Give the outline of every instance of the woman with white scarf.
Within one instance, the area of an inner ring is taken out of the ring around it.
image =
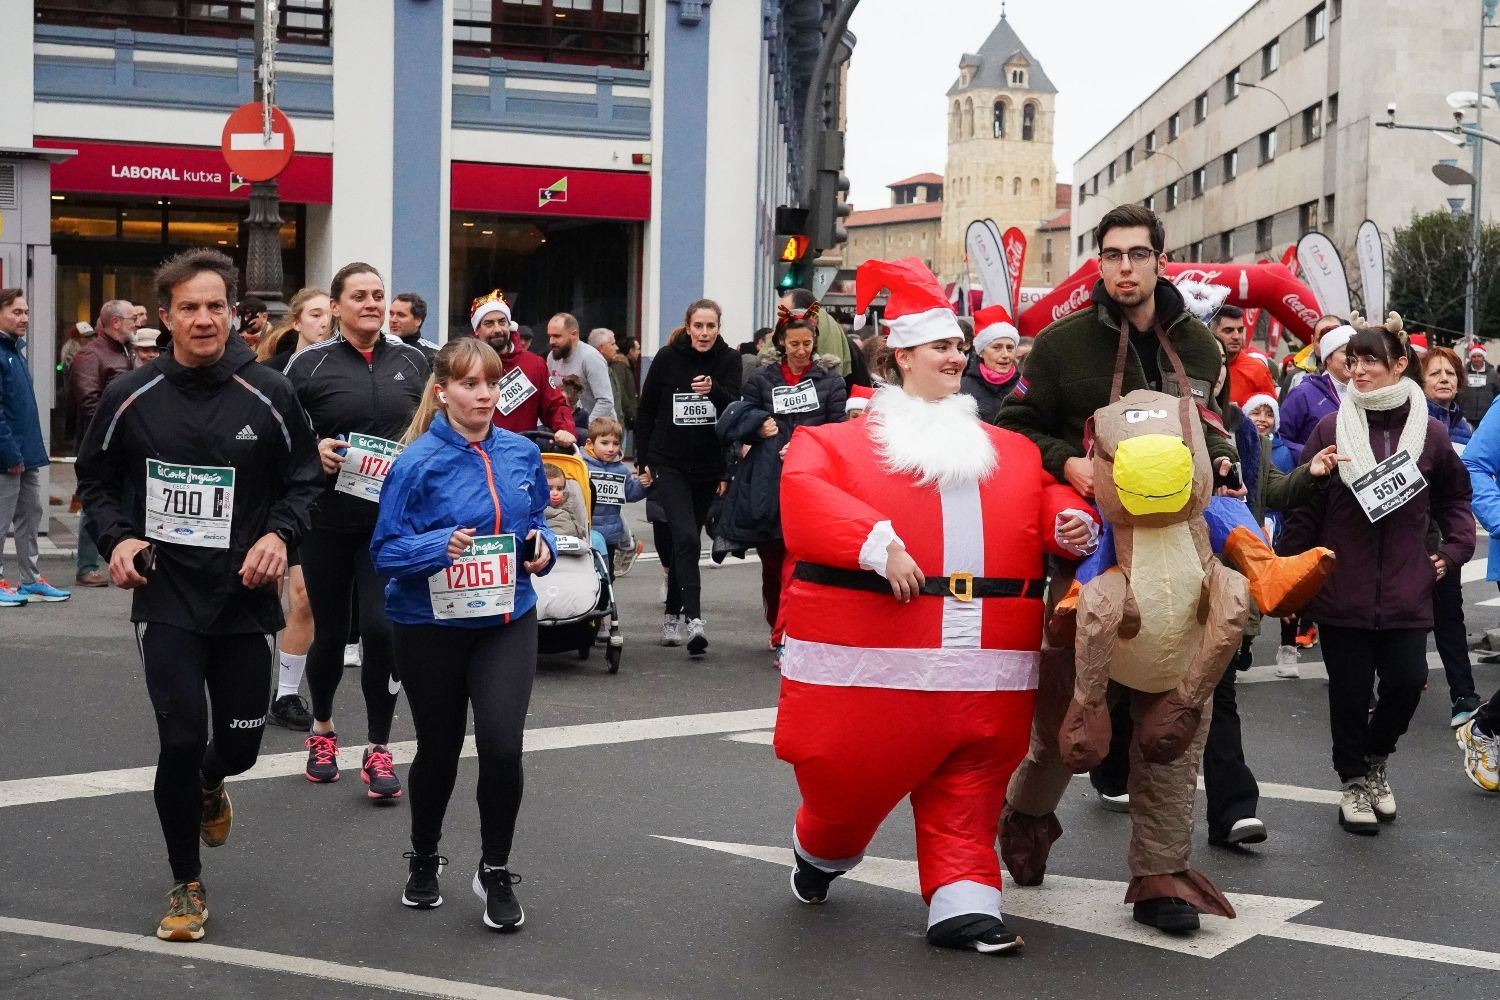
[[[1346,346],[1352,383],[1336,414],[1325,416],[1310,435],[1305,452],[1315,453],[1332,442],[1349,460],[1313,503],[1290,513],[1279,547],[1292,553],[1313,545],[1329,545],[1337,554],[1337,566],[1305,613],[1319,624],[1328,676],[1333,762],[1344,788],[1338,815],[1341,826],[1353,833],[1374,834],[1397,814],[1386,762],[1413,717],[1427,679],[1426,638],[1433,625],[1431,596],[1436,581],[1459,571],[1473,554],[1475,534],[1468,478],[1442,423],[1429,416],[1422,387],[1404,374],[1414,364],[1399,315],[1392,313],[1384,325],[1366,325],[1354,316],[1355,333]],[[1437,524],[1444,542],[1438,552],[1429,552],[1426,542],[1429,519]],[[1375,694],[1379,701],[1372,714],[1369,707]]]

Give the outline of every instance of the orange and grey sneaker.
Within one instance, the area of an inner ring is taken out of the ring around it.
[[[211,848],[221,846],[228,840],[232,822],[233,814],[232,805],[222,778],[216,788],[202,790],[202,807],[200,823],[200,839],[203,845]]]
[[[186,942],[201,940],[204,935],[204,925],[208,916],[205,889],[201,882],[195,880],[174,885],[169,895],[169,910],[158,925],[156,935],[160,940]]]

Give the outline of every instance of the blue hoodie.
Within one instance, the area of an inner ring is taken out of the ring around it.
[[[386,478],[370,548],[375,571],[391,578],[386,588],[386,611],[392,621],[404,624],[436,624],[467,628],[487,628],[526,614],[537,602],[529,574],[518,567],[514,609],[510,616],[438,620],[432,614],[427,577],[453,563],[446,551],[453,531],[471,527],[479,535],[506,533],[515,535],[519,560],[528,533],[535,528],[556,559],[557,541],[543,519],[550,497],[538,446],[521,436],[496,427],[483,442],[471,443],[451,427],[442,413],[437,413],[428,431],[401,452]]]
[[[31,373],[21,352],[24,346],[24,339],[0,331],[0,476],[15,465],[23,465],[26,471],[43,468],[49,464],[48,454],[43,440]],[[7,526],[0,526],[0,542],[3,542],[3,532]]]
[[[585,449],[581,454],[589,470],[591,479],[595,481],[595,495],[592,517],[592,529],[600,532],[610,545],[618,547],[623,545],[626,533],[622,517],[623,504],[605,499],[600,495],[598,482],[606,477],[621,483],[621,493],[626,503],[635,503],[645,498],[646,491],[635,474],[621,461],[606,463]]]

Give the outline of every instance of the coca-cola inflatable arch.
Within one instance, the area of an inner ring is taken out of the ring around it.
[[[1175,283],[1193,281],[1225,287],[1230,291],[1225,303],[1248,309],[1265,309],[1281,322],[1287,333],[1303,344],[1310,339],[1313,325],[1321,313],[1314,294],[1283,265],[1268,263],[1246,265],[1209,263],[1167,263],[1166,277]],[[1092,290],[1099,277],[1098,258],[1090,258],[1085,264],[1018,317],[1017,326],[1022,336],[1034,337],[1051,323],[1089,306]]]

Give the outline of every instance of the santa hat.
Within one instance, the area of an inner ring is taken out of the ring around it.
[[[864,410],[868,405],[875,392],[874,388],[856,385],[850,387],[845,406],[846,415]]]
[[[486,316],[493,313],[501,313],[507,320],[511,320],[511,311],[504,299],[504,294],[501,290],[496,289],[486,295],[474,299],[471,305],[471,329],[476,331]]]
[[[1407,341],[1414,351],[1419,355],[1425,354],[1429,350],[1428,336],[1424,333],[1410,334]]]
[[[887,328],[886,343],[889,348],[908,348],[931,342],[962,337],[963,333],[957,322],[954,309],[931,272],[918,258],[908,257],[893,262],[870,260],[860,265],[856,273],[856,328],[862,327],[864,316],[879,293],[884,290],[890,292],[882,321]]]
[[[1000,340],[1009,340],[1014,346],[1019,344],[1020,335],[1008,311],[1002,305],[993,305],[980,310],[974,315],[975,333],[973,348],[975,352],[981,352],[990,345]]]
[[[1331,355],[1348,344],[1356,332],[1352,326],[1345,324],[1323,334],[1318,341],[1318,349],[1320,358],[1325,364]]]
[[[1472,358],[1477,355],[1480,356],[1487,356],[1487,351],[1481,343],[1476,342],[1467,350],[1468,357]]]
[[[1272,413],[1273,423],[1273,431],[1279,427],[1280,416],[1278,403],[1274,396],[1264,393],[1256,393],[1247,399],[1241,408],[1247,418],[1256,409],[1261,406],[1269,406]]]

